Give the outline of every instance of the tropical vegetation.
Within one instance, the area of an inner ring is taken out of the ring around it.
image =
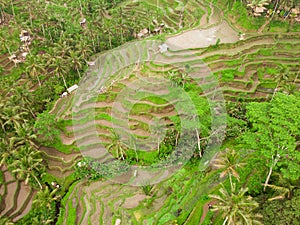
[[[0,224],[166,224],[275,224],[299,224],[300,180],[300,54],[300,6],[298,0],[224,0],[136,1],[126,0],[48,1],[0,0],[0,210]],[[89,80],[89,89],[101,83],[92,80],[101,73],[107,80],[97,90],[97,95],[84,96],[80,85]],[[159,60],[149,60],[146,56],[153,54],[160,55]],[[150,184],[146,170],[153,172],[155,176]],[[130,62],[138,56],[145,60]],[[106,63],[106,57],[114,60]]]

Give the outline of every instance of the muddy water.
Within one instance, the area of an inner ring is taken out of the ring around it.
[[[216,44],[217,40],[220,39],[220,43],[236,43],[239,39],[238,32],[233,29],[224,19],[220,24],[206,29],[197,29],[191,30],[175,36],[169,37],[166,42],[166,43],[172,51],[176,51],[184,49],[206,48],[208,46]]]

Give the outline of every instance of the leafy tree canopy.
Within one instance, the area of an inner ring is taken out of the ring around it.
[[[250,131],[245,133],[244,138],[246,144],[258,154],[260,159],[267,161],[267,166],[272,167],[275,158],[278,159],[275,168],[280,169],[283,175],[283,177],[292,180],[297,180],[300,176],[300,168],[299,164],[300,158],[299,146],[300,126],[300,99],[292,95],[286,95],[281,93],[277,93],[274,99],[270,102],[258,103],[254,102],[249,104],[247,108],[247,116],[252,126]]]
[[[34,126],[37,130],[37,133],[42,136],[42,140],[47,144],[52,143],[59,138],[60,132],[57,127],[58,127],[57,121],[56,120],[56,116],[48,113],[49,112],[45,111],[37,116],[37,119]]]
[[[259,211],[263,216],[263,224],[268,225],[273,225],[275,220],[277,225],[278,224],[299,224],[300,218],[300,213],[299,209],[300,205],[300,189],[298,189],[294,192],[294,196],[290,199],[275,201],[267,201],[261,205],[261,207]]]

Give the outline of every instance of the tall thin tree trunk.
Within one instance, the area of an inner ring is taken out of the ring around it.
[[[83,11],[82,4],[81,0],[79,0],[80,6],[80,11],[82,14]]]
[[[42,186],[37,177],[33,174],[32,175],[39,185],[40,189],[42,189]]]
[[[274,90],[271,100],[272,101],[276,94],[277,92],[278,84],[277,82],[276,88]]]
[[[178,145],[178,141],[179,135],[181,133],[177,132],[175,142],[175,146],[177,146]]]
[[[1,15],[0,19],[3,24],[5,19],[4,13],[4,9],[3,11],[2,7],[0,7],[0,15],[1,13],[0,17]]]
[[[37,78],[39,86],[41,87],[41,83],[38,75],[37,74]]]
[[[29,9],[30,22],[31,28],[33,28],[32,15],[31,8],[29,7],[28,11]]]
[[[15,17],[14,6],[13,5],[13,1],[11,1],[11,7],[14,18]]]
[[[123,161],[125,160],[124,156],[123,149],[121,149],[121,157]]]
[[[232,177],[231,173],[229,173],[229,177],[230,183],[231,191],[233,191],[233,188]]]
[[[266,188],[269,182],[273,169],[277,163],[279,159],[279,158],[278,154],[276,157],[275,155],[275,160],[273,156],[272,159],[273,157],[273,162],[271,166],[270,167],[268,175],[264,184],[264,191],[266,191]]]
[[[200,159],[202,157],[201,146],[201,140],[199,136],[199,132],[197,128],[195,128],[196,133],[197,137],[197,143],[199,154]]]
[[[134,149],[137,162],[139,161],[138,154],[137,153],[136,144],[134,142]]]
[[[61,73],[61,76],[63,80],[64,85],[66,89],[68,88],[66,82],[66,81],[63,75]]]
[[[268,175],[264,184],[264,191],[266,191],[266,188],[270,179],[273,169],[273,166],[271,166],[269,170],[269,171]]]
[[[269,21],[269,29],[271,25],[271,21],[272,21],[274,16],[276,13],[278,6],[279,0],[276,0],[276,3],[274,7],[272,15]]]
[[[109,38],[108,36],[109,40],[109,44],[111,50],[112,48],[112,42],[111,37],[111,33],[109,31]]]
[[[53,42],[53,40],[50,30],[48,30],[48,33],[50,37],[52,44]]]
[[[160,140],[158,136],[157,144],[158,152],[158,156],[160,152]]]
[[[46,38],[45,33],[45,29],[43,24],[41,24],[43,34],[44,38]]]
[[[222,225],[226,225],[228,218],[228,216],[227,216],[224,221]]]
[[[78,68],[76,68],[76,70],[78,74],[79,78],[81,78],[81,75]]]
[[[299,73],[299,71],[298,71],[296,76],[293,82],[295,84],[296,81],[298,77]]]

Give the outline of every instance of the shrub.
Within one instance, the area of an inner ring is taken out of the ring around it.
[[[142,189],[145,194],[146,195],[150,196],[153,188],[153,185],[148,184],[148,185],[141,186]]]
[[[261,204],[261,208],[259,209],[259,213],[263,215],[263,224],[268,225],[273,225],[276,220],[276,224],[295,224],[293,225],[299,224],[300,218],[300,210],[299,212],[300,204],[300,189],[296,189],[292,198],[290,199],[280,200],[270,201],[266,201]],[[259,197],[263,198],[266,196],[261,196]]]

